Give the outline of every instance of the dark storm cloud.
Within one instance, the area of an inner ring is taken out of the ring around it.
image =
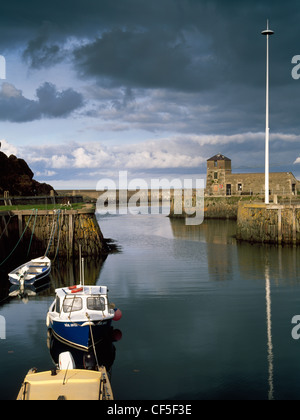
[[[263,86],[264,80],[262,69],[265,51],[260,31],[265,28],[266,18],[270,18],[271,24],[278,34],[274,47],[273,62],[273,83],[286,84],[289,77],[289,63],[292,56],[297,53],[297,41],[300,37],[299,18],[299,1],[291,0],[282,5],[282,1],[192,0],[168,0],[151,2],[144,0],[98,0],[77,1],[71,0],[43,2],[43,7],[38,0],[25,1],[13,0],[5,6],[0,18],[0,34],[15,29],[14,36],[0,36],[0,45],[17,41],[25,43],[24,56],[33,68],[42,68],[58,62],[64,58],[69,59],[74,55],[74,64],[81,76],[97,78],[101,84],[104,78],[113,85],[152,88],[169,88],[181,90],[193,90],[214,89],[221,84],[246,84],[250,86]],[[79,40],[85,39],[84,46],[68,48],[67,44],[70,37]]]
[[[17,89],[12,85],[8,83],[3,83],[0,93],[0,120],[4,121],[19,122],[26,122],[36,120],[43,117],[50,118],[58,118],[67,116],[72,112],[83,105],[83,99],[81,95],[73,90],[69,89],[62,91],[58,91],[54,85],[49,83],[45,83],[36,90],[37,100],[32,100],[23,96],[22,91]]]
[[[213,59],[208,52],[200,60],[189,52],[190,47],[182,34],[173,34],[162,29],[153,33],[146,30],[141,31],[137,30],[116,29],[103,33],[101,37],[89,44],[74,50],[75,61],[85,76],[104,77],[117,85],[129,85],[134,87],[153,88],[167,88],[184,89],[203,88],[208,86],[213,78]],[[207,73],[206,67],[210,72],[210,77],[203,77],[203,72]],[[207,50],[206,46],[202,47]]]
[[[276,34],[270,39],[271,127],[282,132],[289,131],[296,132],[300,130],[299,120],[297,115],[300,104],[300,96],[297,92],[300,87],[291,77],[291,58],[300,52],[300,7],[297,1],[291,0],[282,5],[282,1],[167,0],[161,1],[128,0],[73,2],[67,0],[61,3],[47,3],[44,10],[32,2],[34,13],[29,16],[23,5],[21,28],[26,26],[25,21],[31,22],[30,35],[23,55],[32,68],[39,69],[53,65],[62,60],[71,61],[80,78],[87,83],[91,80],[101,86],[128,89],[133,93],[138,89],[158,89],[178,93],[178,107],[183,91],[191,94],[189,108],[182,131],[232,134],[244,131],[262,131],[264,126],[265,43],[260,31],[265,29],[267,17]],[[126,112],[126,103],[121,98],[111,103],[114,108],[123,110],[122,118],[129,123],[133,116]],[[165,93],[161,107],[174,108],[168,101],[169,95]],[[198,108],[211,107],[212,112],[197,114]],[[176,122],[176,112],[167,120]],[[144,126],[151,131],[156,124]],[[136,117],[142,114],[137,112],[135,107]],[[69,44],[70,36],[74,42]]]
[[[260,31],[265,29],[267,17],[275,33],[270,42],[271,128],[281,132],[299,132],[300,81],[294,81],[291,76],[291,59],[296,54],[300,54],[300,8],[298,0],[290,0],[284,3],[278,0],[154,0],[88,0],[84,1],[68,0],[48,2],[12,0],[3,5],[0,17],[0,46],[22,45],[23,57],[32,68],[42,70],[65,60],[71,63],[84,84],[92,83],[103,88],[114,88],[127,93],[105,105],[103,101],[89,111],[89,115],[106,116],[113,122],[115,117],[130,125],[134,121],[140,129],[147,118],[144,129],[151,130],[159,123],[159,130],[170,130],[174,127],[181,132],[227,134],[264,131],[265,41]],[[24,97],[25,114],[40,114],[40,100],[31,102]],[[137,92],[147,92],[154,99],[153,106],[143,110]],[[160,96],[152,94],[155,89],[165,93]],[[107,111],[110,105],[116,112]]]
[[[65,53],[59,44],[48,43],[48,37],[46,34],[42,34],[36,38],[30,41],[27,46],[23,53],[23,58],[28,62],[30,67],[35,69],[39,69],[54,65],[64,60],[65,58]]]
[[[48,83],[44,83],[41,87],[38,88],[36,94],[38,98],[38,102],[39,110],[41,114],[47,117],[64,117],[69,115],[70,113],[79,108],[83,105],[83,99],[81,94],[77,92],[70,88],[66,90],[62,91],[57,91],[56,87],[52,84]]]

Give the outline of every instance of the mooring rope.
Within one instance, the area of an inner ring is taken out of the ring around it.
[[[59,218],[58,219],[58,236],[56,252],[54,258],[53,262],[54,261],[55,261],[57,257],[59,249],[60,240],[62,224],[63,224],[61,220],[61,224],[60,221],[60,217],[61,215],[63,219],[63,214],[60,214]]]
[[[52,225],[49,239],[48,243],[44,256],[48,256],[47,255],[49,251],[52,240],[54,229],[54,225],[55,219],[53,216],[53,221]]]
[[[33,237],[35,229],[37,217],[38,211],[38,209],[36,209],[35,212],[35,218],[32,232],[30,241],[27,253],[27,257],[28,256],[30,251]]]
[[[9,219],[2,233],[1,232],[0,240],[1,240],[3,235],[5,232],[5,231],[9,232],[8,231],[7,229],[10,222],[13,217],[10,213]],[[4,215],[3,217],[5,217]]]
[[[89,325],[90,331],[92,342],[93,350],[95,357],[96,363],[99,370],[100,367],[97,356],[96,351],[94,340],[92,328],[90,316],[89,316],[87,312],[86,314],[86,318],[87,317],[89,321]]]
[[[21,241],[28,227],[35,210],[34,208],[32,213],[29,219],[23,232],[17,243],[13,249],[10,253],[0,264],[1,267],[8,259],[9,259],[16,249]]]
[[[52,242],[53,239],[57,228],[57,226],[59,222],[60,210],[57,210],[58,215],[56,219],[53,217],[53,222],[50,236],[48,244],[46,251],[44,255],[46,257],[50,249]],[[56,220],[56,224],[55,221]]]

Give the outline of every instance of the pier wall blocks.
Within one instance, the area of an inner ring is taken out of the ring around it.
[[[238,197],[204,197],[204,219],[220,219],[229,220],[227,219],[235,220],[237,219],[238,205],[240,198]],[[182,214],[176,214],[175,210],[174,201],[175,202],[172,198],[170,206],[170,218],[184,218],[187,216],[183,210]],[[184,203],[182,203],[182,207],[184,208]]]
[[[30,255],[39,255],[45,253],[50,242],[48,256],[53,259],[57,253],[61,257],[78,257],[80,245],[83,258],[89,255],[93,257],[107,255],[108,249],[93,209],[84,209],[80,210],[63,210],[59,213],[45,210],[39,210],[36,217],[32,211],[12,211],[0,214],[0,249],[8,250],[14,247],[21,237],[27,224],[28,226],[18,247],[21,247],[26,253],[30,245]]]
[[[237,239],[252,242],[283,244],[300,244],[300,205],[289,205],[244,203],[240,202],[238,206],[237,223]]]

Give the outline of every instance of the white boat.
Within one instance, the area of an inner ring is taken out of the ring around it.
[[[59,364],[55,369],[43,372],[39,372],[34,368],[29,370],[23,382],[16,400],[113,400],[113,394],[107,372],[105,366],[100,366],[95,370],[76,369],[73,357],[70,352],[65,352],[60,355]]]
[[[9,280],[12,284],[17,285],[25,285],[23,286],[33,285],[37,281],[42,279],[46,277],[50,274],[51,270],[51,262],[49,258],[45,256],[43,256],[32,260],[20,266],[14,270],[9,273]]]
[[[122,315],[121,311],[115,308],[114,305],[109,303],[108,296],[108,291],[106,286],[87,286],[79,284],[75,286],[60,288],[55,290],[56,296],[48,311],[46,323],[47,327],[51,329],[55,337],[71,346],[87,351],[98,342],[106,337],[110,333],[112,320],[118,321]]]

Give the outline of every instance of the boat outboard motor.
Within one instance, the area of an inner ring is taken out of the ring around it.
[[[83,359],[83,364],[85,369],[90,370],[96,370],[97,365],[96,360],[94,354],[90,353],[86,353],[88,354],[84,354]]]
[[[67,351],[67,352],[60,353],[59,358],[59,369],[62,370],[66,370],[75,369],[76,367],[74,359],[71,353]]]

